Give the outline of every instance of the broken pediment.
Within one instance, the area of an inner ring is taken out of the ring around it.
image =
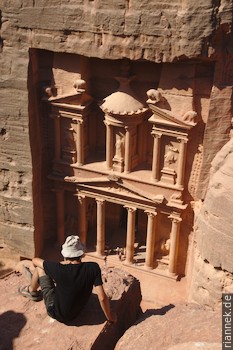
[[[86,92],[86,81],[80,78],[74,81],[70,81],[70,90],[65,91],[61,92],[58,87],[54,85],[48,86],[43,87],[43,95],[44,95],[43,99],[49,102],[53,105],[66,106],[85,106],[93,100],[90,95],[89,96]]]
[[[120,177],[112,176],[107,177],[85,178],[69,177],[65,177],[65,182],[74,183],[78,185],[80,189],[92,189],[92,191],[96,191],[96,193],[101,192],[106,194],[106,196],[112,195],[116,196],[116,195],[124,197],[128,197],[132,202],[132,198],[139,201],[143,200],[144,201],[146,200],[158,204],[162,204],[165,198],[162,194],[156,194],[154,195],[144,190],[141,190],[134,186],[123,182]]]
[[[150,103],[148,103],[149,107],[153,113],[153,115],[149,118],[149,122],[150,122],[156,125],[162,125],[174,128],[180,128],[189,130],[194,126],[197,124],[194,121],[194,120],[196,116],[196,112],[192,111],[188,111],[183,117],[184,118],[179,118],[174,116],[171,111],[163,109],[160,108]]]

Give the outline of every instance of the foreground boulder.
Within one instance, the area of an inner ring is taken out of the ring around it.
[[[142,315],[134,326],[127,330],[122,338],[118,342],[114,350],[158,350],[179,349],[190,350],[199,349],[214,350],[221,349],[221,310],[211,311],[213,310],[207,310],[196,304],[180,304],[174,305],[170,304],[160,309],[149,310]]]

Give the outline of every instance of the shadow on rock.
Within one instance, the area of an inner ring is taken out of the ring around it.
[[[134,324],[138,324],[142,322],[146,319],[152,316],[157,315],[163,316],[164,315],[170,310],[174,308],[176,306],[172,304],[168,304],[168,305],[161,307],[163,308],[157,309],[149,309],[144,312],[141,316],[140,319]]]
[[[7,275],[13,272],[13,269],[12,268],[2,269],[0,267],[0,278],[2,278]]]
[[[11,310],[7,311],[0,315],[0,349],[3,350],[13,350],[13,340],[19,336],[22,329],[25,325],[27,321],[26,317],[21,313],[17,313]]]

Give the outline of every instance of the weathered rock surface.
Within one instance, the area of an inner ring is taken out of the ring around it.
[[[208,305],[213,308],[216,304],[220,302],[222,293],[227,292],[233,292],[233,234],[232,230],[233,224],[232,210],[233,204],[233,190],[232,186],[233,180],[233,138],[225,144],[225,145],[217,154],[212,162],[209,185],[204,202],[196,220],[197,249],[193,272],[193,281],[191,291],[191,298],[196,301],[204,305]]]
[[[204,310],[204,308],[194,304],[180,304],[175,305],[169,305],[159,310],[150,310],[144,314],[142,318],[137,321],[137,324],[130,328],[118,342],[116,346],[115,350],[139,350],[143,349],[152,350],[166,350],[175,349],[179,350],[210,349],[212,350],[221,348],[221,310],[211,311]],[[205,345],[201,346],[203,342]],[[213,343],[215,345],[211,347]]]
[[[233,205],[233,191],[232,187],[233,181],[233,137],[217,154],[212,163],[209,185],[203,206],[196,222],[197,230],[199,232],[198,243],[198,248],[203,259],[209,261],[213,266],[233,273],[233,252],[232,248],[233,240],[233,233],[232,229],[233,225],[232,209]]]
[[[215,50],[215,42],[211,42],[212,36],[219,27],[232,20],[231,14],[232,2],[222,1],[220,6],[213,6],[212,1],[208,0],[203,4],[200,0],[194,4],[192,0],[187,0],[181,5],[180,1],[175,1],[171,3],[164,1],[142,1],[139,5],[137,1],[126,2],[122,0],[109,3],[108,1],[67,1],[29,1],[20,0],[16,1],[2,1],[2,26],[1,31],[2,45],[26,48],[27,47],[41,48],[54,51],[71,52],[95,57],[115,59],[127,57],[133,60],[144,59],[158,62],[165,61],[171,61],[182,56],[191,58],[200,55],[207,56]]]
[[[17,291],[19,286],[26,284],[25,279],[21,274],[12,274],[0,280],[0,290],[1,298],[5,302],[1,304],[0,311],[0,326],[1,350],[9,350],[14,348],[15,350],[28,349],[38,350],[45,349],[52,350],[56,349],[65,350],[71,349],[75,350],[86,349],[105,350],[114,349],[115,343],[127,328],[136,321],[136,316],[140,310],[140,305],[141,297],[139,284],[133,277],[128,275],[124,271],[116,270],[103,270],[103,277],[105,284],[106,292],[110,294],[111,298],[112,307],[118,315],[118,320],[116,324],[112,325],[108,324],[100,307],[97,296],[93,294],[89,301],[77,318],[74,322],[68,326],[60,323],[48,316],[45,309],[43,301],[36,303],[21,296]],[[19,265],[16,269],[20,269]]]

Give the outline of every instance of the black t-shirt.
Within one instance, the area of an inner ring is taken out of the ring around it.
[[[93,286],[98,286],[103,284],[101,276],[101,271],[99,265],[94,262],[86,262],[78,264],[63,264],[54,262],[44,261],[44,267],[45,273],[53,279],[56,283],[55,294],[55,301],[54,312],[57,320],[61,322],[68,322],[74,319],[78,313],[88,300],[92,292]]]

